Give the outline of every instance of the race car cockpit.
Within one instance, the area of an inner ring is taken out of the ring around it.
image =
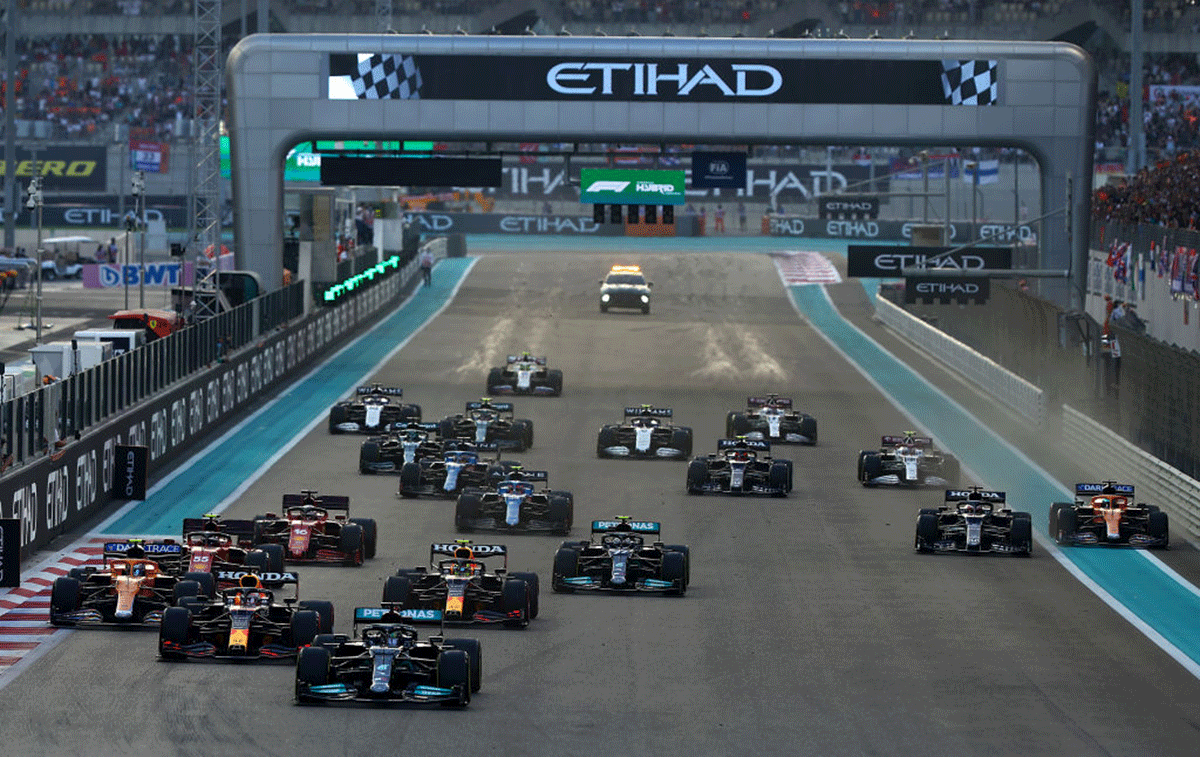
[[[288,520],[297,520],[322,522],[328,519],[328,512],[323,508],[310,505],[304,505],[288,508],[286,512]]]
[[[633,550],[640,549],[644,544],[644,540],[642,536],[630,533],[607,533],[602,536],[601,541],[601,545],[605,548],[611,550]]]
[[[387,626],[368,626],[362,630],[361,637],[364,644],[368,647],[378,647],[394,649],[406,648],[416,643],[417,635],[416,630],[408,626],[394,625]]]
[[[192,547],[210,548],[215,549],[226,548],[232,546],[234,542],[232,534],[209,531],[203,532],[192,532],[186,535],[187,546]]]

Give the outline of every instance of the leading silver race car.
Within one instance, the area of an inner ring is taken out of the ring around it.
[[[543,356],[534,356],[526,350],[518,355],[508,355],[505,366],[491,369],[487,379],[486,394],[522,394],[555,396],[562,395],[563,375],[561,370],[547,368],[547,359]]]
[[[358,386],[354,398],[337,402],[330,410],[328,425],[330,434],[349,433],[382,433],[395,423],[421,422],[421,408],[418,404],[402,402],[403,390],[397,387],[386,387],[379,384]]]
[[[732,411],[727,414],[726,425],[726,435],[730,438],[741,436],[751,439],[760,439],[776,443],[794,443],[812,445],[817,444],[817,420],[812,416],[794,409],[792,398],[772,394],[762,396],[751,396],[747,398],[747,409],[743,411]]]
[[[690,457],[693,445],[693,433],[692,428],[672,425],[669,421],[674,414],[671,408],[643,405],[624,408],[624,422],[620,424],[607,424],[599,430],[597,442],[597,456],[602,457],[632,457],[677,459]]]
[[[918,436],[911,430],[902,435],[884,435],[881,440],[881,447],[878,451],[862,450],[858,455],[857,476],[863,486],[895,485],[908,486],[956,486],[959,480],[960,466],[958,459],[952,454],[935,449],[933,438]]]

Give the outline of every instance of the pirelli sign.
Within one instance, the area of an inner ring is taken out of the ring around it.
[[[14,173],[18,181],[35,176],[35,171],[43,177],[44,191],[105,191],[107,187],[107,148],[102,145],[78,145],[74,146],[47,146],[37,148],[36,161],[30,149],[16,147]],[[6,155],[0,148],[0,180],[6,169]]]

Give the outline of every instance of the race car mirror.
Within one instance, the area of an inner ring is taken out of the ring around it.
[[[20,586],[20,519],[0,519],[0,588],[16,588]]]

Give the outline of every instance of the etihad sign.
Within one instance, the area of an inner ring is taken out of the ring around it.
[[[769,97],[781,89],[783,81],[781,72],[773,66],[753,63],[715,64],[721,71],[716,70],[713,64],[661,64],[640,62],[565,62],[552,66],[546,74],[547,85],[556,92],[566,95],[626,95],[650,97],[668,96],[687,97],[699,90],[711,95],[714,90],[727,97]]]

